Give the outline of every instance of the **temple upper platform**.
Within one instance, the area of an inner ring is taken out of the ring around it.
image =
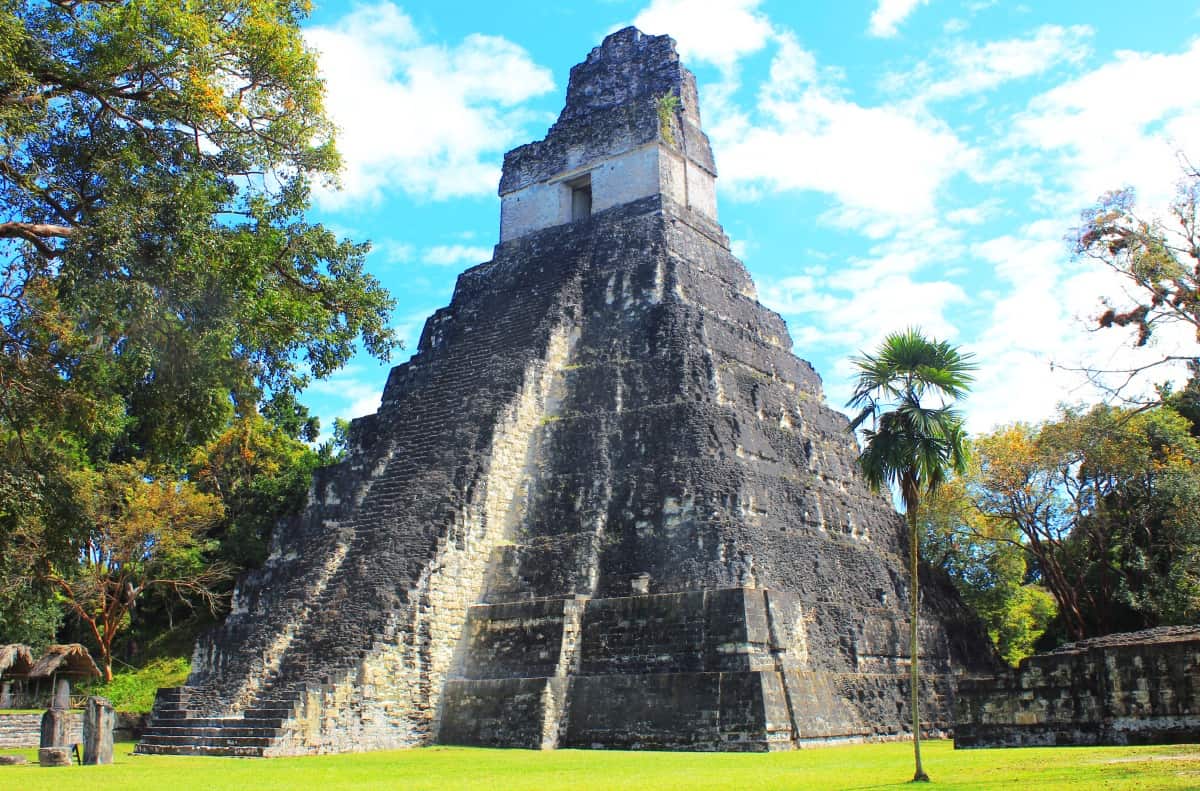
[[[708,137],[702,132],[695,76],[681,64],[670,36],[649,36],[630,26],[610,35],[571,71],[565,107],[543,140],[518,147],[505,155],[499,191],[501,199],[501,243],[545,228],[583,219],[594,213],[659,193],[715,222],[717,218],[715,186],[716,170]]]

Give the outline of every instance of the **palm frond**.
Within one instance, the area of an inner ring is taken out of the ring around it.
[[[858,462],[869,484],[877,490],[893,484],[900,489],[906,508],[915,507],[920,491],[934,491],[944,480],[949,470],[960,470],[966,465],[966,448],[962,414],[945,401],[964,396],[973,379],[970,373],[977,367],[971,354],[963,353],[947,342],[927,339],[918,328],[910,328],[888,335],[876,354],[863,354],[852,359],[860,374],[848,406],[859,411],[851,422],[851,431],[862,429],[863,449]]]

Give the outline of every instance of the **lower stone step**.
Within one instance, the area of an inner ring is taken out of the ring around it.
[[[204,756],[247,757],[262,757],[265,749],[261,747],[212,747],[193,745],[162,745],[139,743],[135,749],[135,754],[150,755],[181,755]]]
[[[164,727],[223,728],[227,727],[254,728],[281,728],[286,718],[281,717],[263,718],[235,717],[217,718],[190,717],[181,719],[159,720],[156,716],[149,725],[150,729]]]
[[[270,727],[244,727],[233,725],[215,727],[211,726],[193,726],[187,725],[181,726],[157,725],[146,729],[143,735],[182,736],[203,738],[218,736],[243,737],[260,737],[273,738],[278,736],[283,732],[282,728]]]
[[[138,744],[164,746],[180,745],[185,746],[214,747],[257,747],[264,748],[270,746],[275,739],[272,737],[226,736],[196,737],[192,736],[177,736],[157,734],[145,734]]]

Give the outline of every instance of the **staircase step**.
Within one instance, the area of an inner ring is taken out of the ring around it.
[[[161,726],[156,726],[146,729],[143,735],[186,736],[205,738],[218,736],[275,738],[282,733],[282,728],[272,727],[240,727],[236,725],[218,726],[185,726],[181,727]]]
[[[162,687],[157,689],[156,693],[158,697],[171,696],[177,696],[185,694],[191,691],[194,688],[186,686],[178,686],[176,687]]]
[[[170,727],[213,728],[235,727],[242,728],[281,728],[286,718],[281,717],[263,718],[251,718],[235,717],[217,718],[191,717],[183,720],[172,720],[164,722],[154,721],[150,722],[150,730],[162,726]]]
[[[160,734],[144,734],[139,743],[151,745],[172,745],[216,747],[267,747],[275,740],[271,737],[231,736],[213,736],[205,737],[164,735]]]
[[[264,747],[249,747],[237,746],[215,747],[192,745],[163,745],[139,743],[135,749],[135,754],[152,755],[181,755],[204,756],[253,757],[263,757]]]

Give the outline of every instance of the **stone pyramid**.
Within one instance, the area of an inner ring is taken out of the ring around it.
[[[717,221],[713,156],[700,122],[695,77],[681,65],[672,40],[627,28],[609,36],[571,71],[565,109],[545,138],[507,153],[501,183],[501,234],[493,259],[461,274],[451,304],[428,318],[415,356],[392,370],[377,413],[354,421],[348,459],[317,474],[304,515],[277,530],[266,566],[240,582],[226,623],[197,643],[189,686],[162,691],[140,752],[270,755],[374,749],[433,743],[509,746],[767,750],[828,741],[895,738],[905,734],[907,669],[904,525],[884,497],[869,493],[855,469],[856,446],[843,416],[825,405],[819,376],[795,355],[782,318],[756,302],[754,285]],[[927,572],[922,631],[928,723],[946,727],[956,674],[993,665],[987,640],[942,578]]]

